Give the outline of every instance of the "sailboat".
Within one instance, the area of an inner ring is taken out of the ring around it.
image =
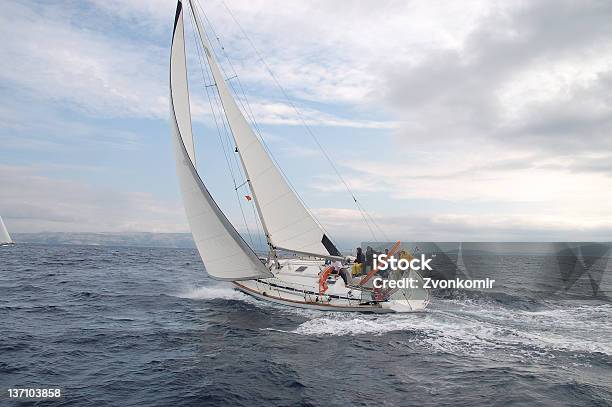
[[[260,299],[286,305],[320,310],[372,312],[376,313],[418,311],[424,309],[430,300],[426,289],[398,289],[382,291],[373,287],[371,278],[353,279],[350,272],[346,281],[333,272],[350,267],[345,258],[299,198],[272,159],[242,112],[230,90],[210,44],[200,15],[192,0],[185,0],[191,9],[196,37],[202,48],[219,98],[230,129],[252,199],[266,239],[268,255],[261,259],[235,228],[215,201],[196,169],[187,73],[183,0],[178,0],[174,22],[170,62],[170,119],[173,130],[173,143],[177,174],[186,215],[195,243],[209,276],[215,279],[229,281],[239,290]],[[411,270],[402,277],[421,278],[417,271]],[[328,265],[334,261],[336,271]],[[278,253],[290,253],[290,258]]]
[[[0,217],[0,246],[9,245],[14,243],[9,234],[5,224],[4,223],[1,216]]]

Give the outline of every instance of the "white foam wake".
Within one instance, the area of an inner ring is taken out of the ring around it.
[[[240,300],[245,301],[250,299],[250,297],[228,285],[218,285],[214,286],[192,287],[175,295],[175,297],[198,300],[211,300],[215,299],[236,300]]]
[[[433,309],[423,313],[392,315],[361,315],[345,313],[327,314],[300,324],[292,333],[304,335],[327,336],[381,335],[395,331],[401,331],[413,333],[407,337],[409,341],[419,342],[436,351],[456,353],[479,353],[486,352],[493,348],[517,351],[525,357],[535,353],[556,350],[591,353],[596,352],[612,355],[612,345],[608,338],[612,335],[612,331],[602,319],[609,318],[610,310],[608,306],[588,306],[569,309],[555,309],[534,312],[530,311],[502,309],[495,307],[488,308],[470,303],[468,306],[452,309]]]

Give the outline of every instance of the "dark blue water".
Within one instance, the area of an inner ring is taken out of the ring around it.
[[[58,400],[21,401],[19,405],[95,406],[244,405],[362,405],[383,406],[406,405],[612,405],[612,305],[603,301],[556,301],[533,298],[517,289],[509,293],[458,294],[435,299],[426,313],[394,315],[333,314],[281,307],[260,302],[207,278],[195,250],[31,245],[22,244],[0,249],[0,405],[18,404],[8,398],[7,388],[61,387],[63,396]],[[529,256],[502,260],[514,267],[530,268]]]

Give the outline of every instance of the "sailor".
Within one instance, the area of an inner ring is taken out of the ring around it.
[[[388,278],[389,274],[389,269],[381,271],[380,270],[378,274],[383,278]],[[387,259],[389,256],[389,249],[387,248],[386,249],[385,247],[384,252]]]
[[[345,286],[348,286],[352,281],[352,277],[350,271],[347,269],[349,268],[342,268],[339,272],[340,277],[343,279]]]
[[[365,256],[365,268],[366,274],[370,271],[373,266],[373,261],[374,251],[372,247],[371,246],[367,246]]]
[[[343,280],[346,286],[350,283],[352,279],[349,272],[345,267],[344,269],[342,262],[338,260],[336,260],[330,264],[333,269],[333,273],[339,275]]]
[[[357,247],[356,250],[356,256],[355,263],[358,264],[363,264],[365,260],[364,254],[363,253],[361,247]]]
[[[357,247],[356,250],[356,256],[352,270],[352,272],[353,276],[357,276],[362,274],[364,270],[364,266],[365,258],[363,253],[361,247]]]

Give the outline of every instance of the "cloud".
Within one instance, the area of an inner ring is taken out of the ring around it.
[[[425,58],[432,48],[455,49],[461,47],[464,39],[491,6],[485,1],[473,1],[462,4],[450,4],[439,2],[417,2],[385,1],[374,7],[370,3],[355,1],[336,2],[322,1],[265,1],[237,0],[227,1],[196,2],[206,14],[212,25],[207,27],[212,35],[213,28],[225,46],[225,50],[248,90],[269,91],[275,87],[274,82],[251,45],[228,12],[226,4],[281,83],[291,95],[301,99],[352,104],[370,101],[369,107],[374,106],[379,99],[371,97],[384,82],[383,72],[386,67],[407,61],[412,62]],[[166,25],[173,14],[167,1],[122,0],[98,1],[92,3],[111,14],[133,22],[159,28]],[[218,44],[213,35],[213,46],[218,49]],[[227,63],[220,54],[222,65]]]
[[[143,231],[184,232],[188,230],[182,207],[175,203],[165,202],[148,193],[138,192],[126,192],[113,188],[96,186],[77,181],[48,176],[57,168],[40,166],[34,167],[0,165],[0,191],[0,213],[13,232],[65,231],[76,232]],[[93,169],[80,167],[79,171],[88,171]]]
[[[59,151],[64,152],[82,149],[105,148],[116,150],[133,150],[141,146],[145,139],[142,133],[114,126],[110,123],[104,122],[93,124],[82,118],[65,118],[55,109],[39,109],[15,95],[10,105],[0,106],[0,136],[2,140],[2,145],[6,150],[19,151],[22,155],[37,151]]]
[[[88,12],[80,8],[61,8],[50,5],[25,5],[11,3],[0,18],[0,34],[11,40],[2,42],[0,50],[4,56],[0,65],[0,82],[6,87],[17,91],[18,98],[30,103],[35,102],[69,109],[91,117],[115,118],[145,118],[166,119],[168,115],[167,68],[169,40],[161,43],[156,35],[148,37],[134,36],[132,31],[109,34],[103,21],[94,18],[86,27],[79,22]],[[96,7],[123,18],[121,24],[135,23],[138,28],[148,27],[167,28],[164,38],[169,36],[173,12],[167,3],[135,2],[94,2]],[[360,120],[344,118],[313,108],[304,107],[300,111],[306,123],[315,126],[331,126],[369,128],[393,128],[397,123],[373,120]],[[277,102],[260,98],[251,105],[259,123],[274,125],[301,125],[301,120],[286,102]],[[210,107],[202,89],[197,86],[203,79],[198,68],[190,71],[190,81],[193,85],[192,108],[195,120],[212,125]],[[187,35],[190,47],[189,60],[195,69],[197,62],[192,35]],[[293,67],[286,62],[277,67],[279,71],[293,72]],[[311,69],[322,71],[325,67],[319,65]],[[270,76],[266,74],[267,85],[271,85]],[[167,12],[162,20],[160,10]]]
[[[17,90],[22,94],[27,91],[32,100],[61,104],[65,107],[95,116],[144,117],[167,117],[168,104],[164,85],[167,75],[158,61],[168,59],[164,48],[147,43],[125,42],[103,33],[79,26],[72,21],[80,17],[72,7],[58,8],[39,4],[31,7],[12,2],[5,5],[0,22],[0,33],[6,40],[1,42],[2,61],[0,65],[0,79],[5,86]]]
[[[393,129],[399,126],[398,122],[388,121],[364,120],[342,118],[336,115],[329,114],[319,110],[308,108],[300,108],[297,113],[293,106],[285,102],[257,101],[249,103],[257,122],[262,124],[281,125],[301,126],[305,123],[309,126],[318,126],[341,127],[372,129]]]
[[[482,159],[477,165],[471,156],[453,158],[447,153],[440,153],[438,159],[427,166],[417,160],[400,161],[396,156],[381,156],[379,160],[345,160],[344,167],[345,178],[359,199],[381,216],[384,230],[391,236],[396,233],[403,237],[404,230],[413,232],[421,236],[440,236],[448,226],[448,238],[461,236],[461,228],[470,239],[479,239],[477,233],[480,229],[482,239],[503,238],[504,234],[512,239],[529,240],[529,230],[533,231],[534,240],[555,235],[555,239],[602,238],[609,232],[612,219],[612,208],[609,204],[612,179],[610,172],[610,156],[591,156],[588,166],[582,158],[558,160],[546,156],[528,155],[497,161],[494,157]],[[310,187],[325,198],[345,190],[344,184],[330,177],[312,179]],[[353,233],[367,233],[361,214],[357,213],[352,220],[362,226]],[[344,221],[346,213],[336,213],[328,220],[333,223]],[[381,213],[381,208],[387,208],[389,213]],[[383,221],[390,217],[394,222]]]

